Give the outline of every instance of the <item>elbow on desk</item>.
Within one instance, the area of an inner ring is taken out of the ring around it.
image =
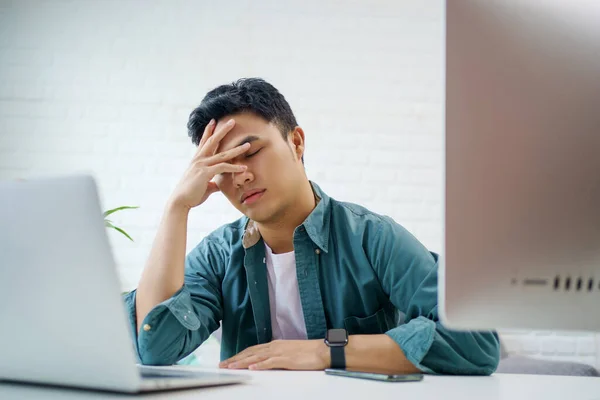
[[[166,366],[175,364],[178,360],[177,357],[172,356],[153,351],[145,350],[144,351],[140,350],[139,355],[139,359],[141,364],[145,365],[154,366]]]
[[[484,333],[480,334],[475,334],[479,336],[477,341],[479,345],[479,349],[476,351],[476,355],[473,356],[473,367],[472,375],[481,375],[488,376],[493,374],[497,370],[500,360],[500,344],[498,336],[496,333]]]
[[[434,341],[428,354],[423,361],[423,365],[436,374],[459,375],[469,375],[488,376],[492,374],[497,370],[500,360],[500,345],[498,337],[496,333],[488,332],[484,333],[462,332],[454,332],[446,337],[447,341]]]
[[[473,375],[489,376],[493,374],[497,369],[499,364],[499,359],[493,359],[495,360],[490,360],[490,362],[483,363],[475,368],[475,369],[472,374]]]
[[[176,364],[179,360],[183,358],[175,348],[173,345],[160,348],[158,346],[144,347],[140,346],[139,348],[138,357],[139,361],[142,365],[157,366],[167,366]]]

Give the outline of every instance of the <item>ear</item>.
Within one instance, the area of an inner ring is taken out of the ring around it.
[[[297,160],[302,159],[305,149],[305,135],[303,130],[301,127],[297,127],[288,135],[288,139],[292,147],[292,149],[295,155]]]

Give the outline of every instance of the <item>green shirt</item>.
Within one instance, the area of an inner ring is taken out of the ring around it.
[[[438,255],[427,250],[415,237],[389,217],[376,214],[360,206],[331,199],[315,184],[311,182],[318,204],[304,222],[295,229],[293,239],[299,291],[308,339],[323,339],[328,328],[345,328],[349,334],[387,334],[400,346],[409,361],[424,372],[432,373],[488,375],[494,372],[499,362],[499,340],[496,332],[460,332],[447,330],[439,321],[437,290]],[[134,340],[139,360],[142,364],[163,365],[174,364],[195,350],[222,324],[221,360],[226,359],[253,345],[269,342],[272,338],[267,274],[264,243],[252,221],[245,217],[214,231],[186,256],[185,283],[177,293],[150,311]],[[125,295],[132,331],[136,332],[135,290]]]

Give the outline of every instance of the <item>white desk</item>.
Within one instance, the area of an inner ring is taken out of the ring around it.
[[[247,374],[254,378],[249,383],[227,386],[156,393],[133,397],[126,395],[76,390],[29,386],[0,383],[0,400],[59,399],[71,399],[75,400],[120,398],[183,399],[206,400],[214,399],[265,400],[314,400],[318,399],[341,400],[368,399],[373,400],[401,399],[436,400],[475,399],[480,400],[533,400],[537,399],[552,400],[600,400],[600,378],[527,375],[494,374],[490,377],[462,377],[426,375],[423,381],[406,383],[389,383],[330,376],[322,372],[270,371],[255,372],[249,371],[234,371],[238,373]]]

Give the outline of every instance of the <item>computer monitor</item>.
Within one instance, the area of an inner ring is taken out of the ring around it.
[[[459,0],[446,3],[445,218],[445,247],[440,268],[439,292],[442,322],[452,329],[519,329],[600,331],[600,0],[580,0]]]

